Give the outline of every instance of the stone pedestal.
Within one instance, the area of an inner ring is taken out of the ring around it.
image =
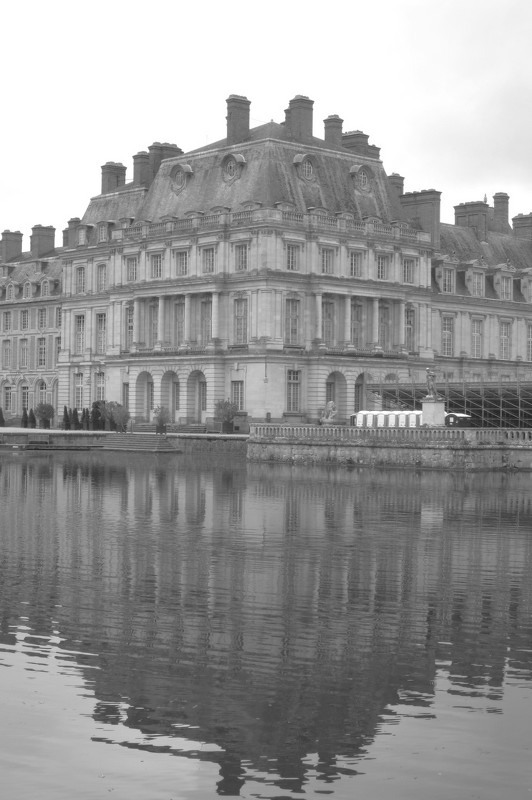
[[[445,405],[444,400],[432,398],[424,398],[422,401],[422,422],[423,426],[432,427],[445,427]]]

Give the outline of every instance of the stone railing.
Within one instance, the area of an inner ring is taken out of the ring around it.
[[[227,212],[193,216],[181,219],[167,219],[162,222],[152,223],[148,221],[135,224],[128,228],[115,229],[112,234],[113,241],[153,238],[170,234],[199,230],[214,229],[228,225],[234,227],[249,225],[287,225],[291,227],[300,227],[310,230],[322,229],[355,236],[382,238],[401,241],[430,243],[430,235],[423,232],[416,231],[400,223],[387,224],[374,221],[358,221],[342,215],[335,216],[310,212],[304,213],[274,208],[262,208],[231,213]]]
[[[444,442],[451,444],[467,443],[471,445],[504,446],[508,447],[521,446],[532,448],[532,429],[509,429],[505,428],[493,429],[457,428],[367,428],[338,425],[296,425],[251,423],[250,428],[250,438],[254,440],[278,440],[319,441],[335,443],[358,443],[364,440],[377,440],[385,442],[417,443]]]

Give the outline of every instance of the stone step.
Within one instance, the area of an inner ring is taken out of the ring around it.
[[[151,433],[116,433],[105,436],[105,441],[103,445],[103,450],[113,450],[153,452],[160,453],[166,452],[173,453],[181,452],[177,445],[177,441],[169,439],[165,436]]]

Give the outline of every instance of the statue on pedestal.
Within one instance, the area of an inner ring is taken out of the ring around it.
[[[438,400],[442,398],[438,393],[436,389],[435,383],[436,373],[427,366],[426,370],[427,394],[425,399]]]
[[[329,401],[326,406],[322,415],[320,419],[320,424],[325,424],[325,425],[333,423],[337,414],[337,410],[334,401]]]

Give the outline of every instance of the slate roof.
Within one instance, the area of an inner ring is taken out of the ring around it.
[[[442,254],[454,255],[461,263],[483,258],[487,265],[492,266],[507,263],[511,264],[515,269],[523,269],[532,268],[532,240],[521,238],[511,234],[488,232],[486,242],[480,242],[472,228],[461,227],[443,223],[440,228],[440,250]]]

